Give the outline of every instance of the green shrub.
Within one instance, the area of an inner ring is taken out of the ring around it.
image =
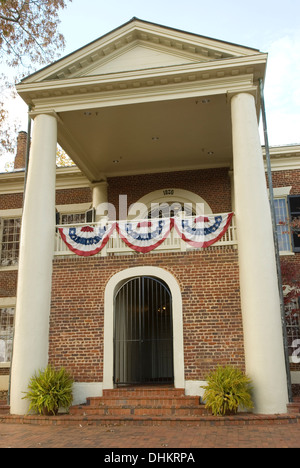
[[[253,404],[251,394],[251,380],[240,370],[231,366],[221,367],[219,366],[216,370],[212,371],[207,378],[207,385],[202,387],[205,391],[203,398],[206,408],[210,409],[213,415],[223,415],[231,413],[237,413],[239,407],[246,409],[253,409]]]
[[[28,390],[24,398],[30,400],[29,411],[34,410],[41,414],[57,414],[59,408],[62,407],[66,409],[70,407],[73,400],[72,389],[74,381],[70,374],[63,368],[56,370],[49,365],[44,369],[38,371],[31,379],[29,383]]]

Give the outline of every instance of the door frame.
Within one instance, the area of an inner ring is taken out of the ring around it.
[[[180,287],[177,281],[173,275],[164,269],[157,267],[142,266],[138,267],[129,268],[115,274],[108,282],[105,289],[104,306],[104,352],[103,375],[103,389],[110,389],[114,388],[113,380],[114,366],[114,301],[115,293],[125,281],[138,276],[146,276],[155,277],[165,282],[170,289],[172,300],[173,322],[173,355],[174,377],[174,388],[184,388],[185,384],[184,375],[184,358],[183,335],[182,298]]]
[[[151,276],[138,276],[121,283],[121,285],[116,291],[114,301],[114,385],[149,385],[174,384],[173,343],[173,327],[172,294],[167,284],[157,277]],[[128,308],[124,309],[124,301],[120,311],[118,297],[120,293],[124,299],[123,289],[128,292],[128,288],[134,281],[133,288],[131,291],[131,298],[137,307],[138,316],[137,321],[133,319],[132,311]],[[159,297],[163,300],[164,297],[169,306],[169,320],[157,311],[158,301]],[[161,341],[160,334],[162,331],[167,332],[168,337],[164,336],[163,341],[166,346],[165,340],[169,341],[171,355],[164,353],[169,347],[160,348]],[[129,332],[130,339],[127,341],[123,334],[123,329],[124,323],[131,323],[132,327]],[[140,351],[131,353],[130,349],[130,344],[137,346]],[[153,302],[151,312],[149,312],[147,299],[151,298]],[[164,295],[158,297],[153,296],[154,288]],[[123,353],[123,359],[117,359],[116,352],[119,356],[120,347],[121,346]],[[149,287],[148,294],[145,294],[145,288]],[[150,358],[151,354],[151,359],[145,363],[144,359]],[[158,374],[165,371],[166,375]],[[168,328],[164,327],[168,321]],[[134,334],[134,344],[132,340]],[[151,349],[150,356],[148,350]],[[148,337],[150,332],[151,338]],[[122,378],[126,380],[119,380]]]

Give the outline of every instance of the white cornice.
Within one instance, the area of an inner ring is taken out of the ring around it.
[[[271,159],[271,164],[272,172],[281,171],[283,171],[300,170],[300,158],[299,156],[297,157],[290,157],[274,159]]]
[[[270,154],[271,158],[280,158],[289,156],[290,157],[300,157],[300,144],[291,144],[293,145],[288,145],[276,146],[270,147]],[[265,147],[263,147],[263,153],[265,156],[266,152]]]
[[[273,172],[277,171],[300,170],[300,145],[294,144],[295,145],[275,146],[270,148],[271,167]],[[265,147],[262,147],[263,155],[266,155]]]
[[[272,171],[300,170],[300,145],[285,145],[287,146],[273,147],[270,150]],[[57,168],[56,188],[59,190],[67,189],[91,187],[91,183],[76,166]],[[14,172],[0,173],[0,195],[18,193],[22,193],[24,188],[24,171],[18,171]],[[212,165],[199,165],[191,167],[179,167],[175,169],[178,171],[196,170],[228,167],[227,164]],[[116,177],[142,174],[146,171],[139,171],[106,173],[106,177]],[[153,173],[170,172],[170,168],[166,167],[151,171]],[[263,147],[263,152],[265,155],[265,150]]]
[[[172,84],[169,83],[156,85],[155,81],[149,80],[146,86],[140,87],[133,84],[130,88],[120,85],[118,90],[87,93],[79,93],[75,95],[50,97],[34,100],[34,106],[30,115],[34,117],[36,114],[54,112],[59,113],[69,111],[88,109],[93,109],[118,105],[142,103],[143,102],[152,102],[164,100],[223,94],[231,94],[241,92],[248,92],[257,95],[257,86],[253,84],[253,77],[250,75],[243,76],[213,79],[207,79],[199,82],[194,74],[190,74],[187,78],[185,82],[173,80]]]
[[[22,83],[17,86],[17,90],[26,103],[35,106],[48,100],[52,102],[52,107],[56,109],[55,103],[64,99],[70,101],[95,94],[100,98],[108,93],[117,93],[124,90],[128,93],[134,93],[138,90],[147,89],[157,86],[161,87],[163,92],[170,86],[177,84],[188,87],[192,82],[197,84],[199,88],[205,88],[210,80],[219,80],[222,86],[222,81],[243,79],[244,75],[250,75],[254,81],[264,76],[267,55],[262,54],[258,55],[208,62],[203,62],[140,70],[128,71],[103,75],[76,78],[35,83]]]
[[[80,188],[84,188],[89,187],[89,181],[76,166],[71,166],[73,167],[57,168],[56,185],[56,189],[60,190],[67,189]],[[25,171],[19,171],[15,172],[1,173],[0,176],[0,194],[5,195],[3,194],[23,193],[24,187],[24,179]]]

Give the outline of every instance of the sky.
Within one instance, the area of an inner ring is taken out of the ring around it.
[[[248,2],[241,0],[118,0],[73,0],[61,14],[60,31],[65,35],[66,47],[61,56],[70,53],[109,32],[130,20],[134,16],[144,20],[205,36],[258,49],[269,54],[265,90],[269,142],[271,146],[300,143],[300,0],[252,0]],[[11,118],[18,117],[20,130],[27,130],[27,106],[19,99],[10,104]],[[5,157],[0,157],[0,172],[3,167]]]

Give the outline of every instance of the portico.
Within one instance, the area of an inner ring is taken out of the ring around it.
[[[285,413],[288,400],[271,218],[258,127],[258,117],[260,112],[259,79],[264,79],[267,56],[259,51],[155,25],[135,18],[123,26],[65,58],[27,78],[18,87],[18,92],[31,109],[34,126],[23,218],[11,390],[11,413],[26,414],[27,404],[22,398],[30,378],[36,370],[47,364],[52,264],[54,249],[55,217],[55,158],[57,141],[62,146],[89,180],[93,188],[93,207],[108,200],[106,179],[113,176],[224,167],[233,170],[240,271],[240,282],[246,361],[246,369],[253,381],[256,413]]]

